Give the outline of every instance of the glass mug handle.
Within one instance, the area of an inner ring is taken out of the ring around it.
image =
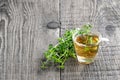
[[[100,39],[100,43],[103,43],[99,46],[100,50],[104,44],[104,47],[108,46],[108,45],[110,42],[111,41],[107,38],[101,37]]]
[[[100,41],[107,41],[108,43],[109,39],[107,38],[101,38]]]

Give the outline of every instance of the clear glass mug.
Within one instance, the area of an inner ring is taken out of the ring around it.
[[[102,41],[110,41],[106,38],[102,38],[101,34],[98,32],[91,33],[87,35],[82,35],[77,32],[75,33],[74,33],[72,37],[74,45],[75,50],[77,57],[78,61],[81,63],[85,64],[89,64],[93,62],[94,62],[94,60],[98,52],[99,47],[99,43]],[[84,42],[88,40],[85,40],[90,37],[92,41],[92,44],[91,42],[88,44],[87,44]]]

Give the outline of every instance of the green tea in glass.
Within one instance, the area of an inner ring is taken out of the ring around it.
[[[100,39],[100,34],[99,33],[95,33],[83,34],[75,33],[73,36],[73,40],[76,53],[78,61],[81,63],[85,64],[89,64],[93,62],[96,55],[98,51]]]

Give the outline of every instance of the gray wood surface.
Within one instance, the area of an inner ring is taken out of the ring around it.
[[[40,70],[40,61],[43,57],[43,53],[46,49],[47,50],[49,43],[51,43],[55,44],[57,40],[56,39],[58,36],[59,38],[59,28],[55,29],[49,29],[46,27],[48,22],[55,21],[59,21],[59,0],[14,0],[3,0],[1,1],[0,2],[0,47],[1,45],[0,50],[0,80],[60,80],[60,72],[55,70],[54,68],[50,68],[49,71],[44,71]]]
[[[120,53],[120,39],[119,35],[120,31],[120,1],[118,0],[0,0],[0,80],[120,80]],[[44,51],[47,50],[48,46],[50,43],[55,44],[57,43],[57,38],[63,34],[66,29],[81,27],[81,25],[86,24],[86,23],[90,23],[94,26],[93,30],[97,30],[101,33],[103,37],[107,37],[111,41],[108,43],[102,42],[100,46],[100,49],[97,57],[94,63],[89,65],[83,65],[78,63],[77,60],[71,59],[66,62],[64,70],[56,70],[53,64],[49,69],[45,70],[41,70],[40,67],[41,60],[42,60],[44,56],[43,55]],[[48,29],[48,22],[50,27]],[[53,25],[53,29],[51,28]],[[60,26],[61,28],[58,27]]]
[[[61,20],[62,26],[61,24],[62,30],[64,33],[64,29],[70,29],[75,27],[79,27],[84,24],[86,23],[90,23],[94,25],[94,30],[100,31],[99,32],[103,35],[101,36],[106,37],[111,41],[108,43],[104,43],[106,42],[101,43],[100,47],[101,47],[94,63],[89,65],[83,65],[79,64],[76,60],[69,60],[66,64],[66,68],[61,73],[61,80],[120,80],[120,53],[120,36],[119,38],[120,30],[120,4],[119,6],[120,2],[119,0],[61,0]]]

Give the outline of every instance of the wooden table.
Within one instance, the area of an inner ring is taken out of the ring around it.
[[[120,80],[120,25],[120,0],[0,0],[0,80]],[[41,60],[43,57],[43,53],[47,50],[50,43],[55,44],[57,43],[57,38],[61,36],[67,28],[68,29],[80,27],[81,27],[81,25],[88,23],[88,22],[94,25],[94,29],[100,32],[101,32],[102,36],[106,37],[111,40],[110,41],[109,43],[103,43],[100,45],[101,47],[94,63],[89,65],[82,65],[77,62],[77,60],[71,59],[66,62],[64,70],[56,70],[54,66],[53,66],[46,70],[41,70],[40,68],[40,64]]]

